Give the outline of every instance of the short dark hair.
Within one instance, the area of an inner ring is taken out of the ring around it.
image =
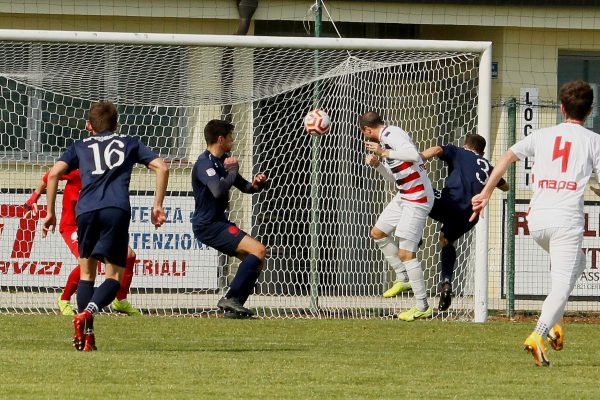
[[[118,112],[115,105],[109,101],[99,101],[91,104],[88,114],[88,119],[92,127],[95,132],[116,131],[118,124]]]
[[[590,85],[586,82],[581,80],[569,82],[562,85],[559,92],[559,96],[561,103],[563,106],[567,117],[575,119],[579,121],[583,121],[589,113],[591,109],[593,101],[593,91]]]
[[[220,135],[224,137],[233,132],[234,125],[228,122],[223,120],[213,119],[207,123],[204,129],[204,134],[207,145],[213,144],[217,142]]]
[[[381,116],[375,112],[372,111],[364,113],[359,119],[358,122],[359,126],[362,130],[363,127],[375,128],[381,125],[384,125],[384,122]]]
[[[481,155],[485,153],[486,142],[485,138],[478,134],[474,133],[466,134],[465,141],[465,146]]]

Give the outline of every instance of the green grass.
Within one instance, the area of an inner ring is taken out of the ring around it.
[[[522,351],[522,343],[533,327],[533,323],[495,322],[484,324],[432,321],[405,323],[389,320],[237,320],[161,317],[134,318],[101,316],[96,321],[98,352],[78,353],[70,345],[72,330],[70,318],[54,316],[0,316],[0,398],[157,399],[191,398],[196,399],[431,399],[543,399],[598,398],[600,391],[597,380],[600,363],[597,324],[567,324],[565,351],[550,353],[551,368],[535,368],[530,355]]]

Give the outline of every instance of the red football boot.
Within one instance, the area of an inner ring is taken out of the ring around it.
[[[73,319],[73,323],[75,332],[73,339],[73,347],[79,351],[83,351],[86,343],[86,334],[85,336],[86,329],[86,325],[91,326],[91,321],[93,321],[93,316],[89,311],[85,311],[77,314]]]
[[[85,334],[85,345],[83,349],[84,352],[93,351],[97,350],[97,348],[95,344],[95,336],[93,332],[93,331]]]

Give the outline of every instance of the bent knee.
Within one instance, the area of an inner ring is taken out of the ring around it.
[[[267,251],[266,246],[265,246],[261,244],[258,246],[257,246],[253,249],[252,250],[250,254],[251,254],[258,258],[262,261],[264,261],[266,257],[266,253]]]
[[[375,240],[382,239],[388,236],[388,235],[376,227],[372,227],[370,231],[370,237]]]
[[[136,258],[137,256],[137,255],[134,250],[130,247],[128,247],[128,251],[127,258]]]
[[[401,261],[405,262],[413,259],[416,258],[416,253],[411,251],[407,250],[400,249],[398,253],[398,257],[399,257]]]

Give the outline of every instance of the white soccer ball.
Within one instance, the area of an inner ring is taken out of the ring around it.
[[[331,121],[329,117],[326,112],[320,109],[315,109],[307,114],[304,119],[305,130],[309,133],[313,135],[323,135],[329,132],[331,125]]]

